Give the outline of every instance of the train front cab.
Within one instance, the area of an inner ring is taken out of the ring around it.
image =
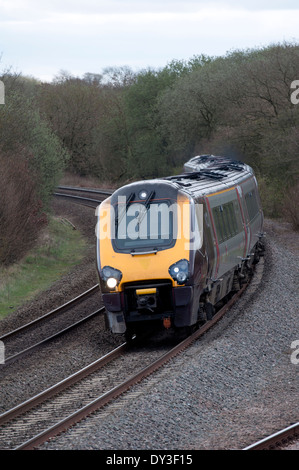
[[[194,279],[200,272],[199,266],[194,273],[195,246],[200,249],[202,242],[202,229],[197,226],[198,218],[194,216],[196,210],[192,199],[186,194],[167,182],[156,185],[154,195],[150,181],[142,184],[135,183],[121,189],[99,206],[98,215],[99,221],[97,231],[97,265],[103,302],[106,308],[106,317],[107,327],[114,333],[126,333],[127,336],[145,328],[146,322],[162,324],[167,328],[171,326],[181,328],[194,324],[197,319],[199,296],[199,290],[194,288]],[[151,228],[148,217],[152,214],[159,217]],[[124,230],[122,239],[119,230],[122,223]],[[137,228],[138,217],[141,222]],[[138,236],[132,240],[133,233]],[[151,199],[146,201],[149,194]]]

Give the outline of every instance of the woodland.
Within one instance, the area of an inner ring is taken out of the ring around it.
[[[298,190],[299,116],[299,45],[295,43],[282,43],[256,49],[232,51],[221,57],[212,57],[200,54],[187,60],[173,60],[159,70],[150,68],[136,72],[129,67],[108,67],[101,74],[87,72],[80,78],[62,69],[50,83],[7,70],[0,70],[0,80],[5,84],[5,104],[0,105],[0,263],[7,265],[17,260],[33,243],[42,227],[47,223],[52,193],[65,173],[96,178],[99,187],[105,183],[106,187],[118,187],[131,181],[161,177],[182,172],[184,162],[194,156],[202,154],[226,155],[245,162],[252,166],[256,174],[266,216],[285,219],[291,222],[294,229],[299,230]]]

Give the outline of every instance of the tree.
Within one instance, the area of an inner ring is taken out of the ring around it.
[[[101,95],[98,80],[84,80],[70,76],[66,72],[62,72],[55,80],[53,84],[42,84],[39,100],[39,106],[44,117],[70,154],[69,167],[72,171],[82,175],[97,173],[99,168],[94,141],[94,135],[101,117]]]
[[[60,178],[65,165],[66,153],[58,139],[41,118],[36,107],[35,96],[37,83],[33,82],[28,88],[28,81],[24,81],[20,76],[6,74],[1,78],[5,84],[5,105],[0,107],[0,174],[1,178],[0,217],[0,263],[7,264],[17,260],[32,244],[36,238],[41,227],[46,223],[47,219],[45,212],[54,189]]]
[[[150,69],[140,72],[137,76],[135,81],[125,92],[125,97],[127,121],[129,145],[129,151],[127,155],[127,173],[136,178],[144,178],[155,177],[167,174],[170,170],[171,160],[168,150],[168,142],[161,126],[161,117],[159,111],[159,99],[162,94],[174,84],[178,77],[174,67],[169,66],[159,71],[155,71]]]

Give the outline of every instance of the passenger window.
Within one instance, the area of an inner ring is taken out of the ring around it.
[[[223,204],[213,208],[213,214],[218,242],[221,243],[233,237],[242,231],[242,224],[238,223],[237,216],[239,213],[239,208],[235,206],[233,201]],[[236,214],[237,209],[237,215]]]

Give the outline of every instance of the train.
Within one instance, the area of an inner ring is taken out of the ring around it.
[[[105,307],[105,326],[114,334],[123,334],[129,342],[152,327],[187,334],[213,318],[218,307],[240,289],[250,279],[255,265],[265,251],[263,224],[264,219],[257,181],[252,168],[245,163],[225,156],[199,155],[187,161],[181,174],[156,179],[133,182],[118,189],[97,207],[96,244],[96,262],[102,301]]]

